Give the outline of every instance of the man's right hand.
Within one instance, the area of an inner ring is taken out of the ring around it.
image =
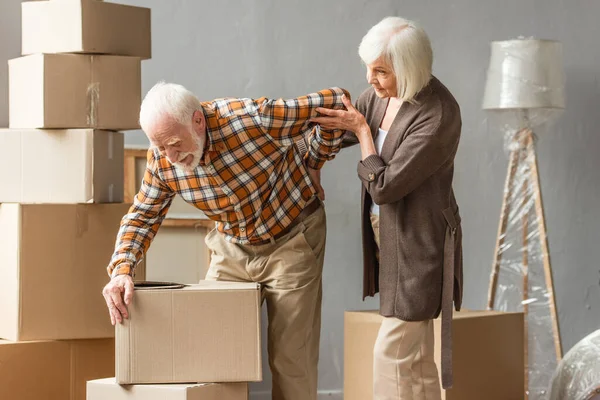
[[[128,275],[118,275],[112,279],[104,288],[102,292],[109,310],[112,325],[116,325],[116,322],[122,323],[123,319],[128,319],[128,313],[127,306],[130,304],[133,297],[134,285],[132,277]]]
[[[308,173],[313,185],[317,191],[317,195],[321,201],[325,201],[325,193],[323,188],[321,185],[321,178],[320,169],[318,170],[307,167]]]

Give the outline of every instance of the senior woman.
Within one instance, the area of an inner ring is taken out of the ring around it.
[[[341,128],[347,130],[343,146],[359,144],[362,158],[358,165],[358,176],[362,183],[362,222],[364,265],[364,297],[380,292],[380,312],[385,318],[381,326],[374,349],[374,399],[440,399],[440,384],[433,354],[434,342],[433,320],[442,314],[442,381],[444,388],[452,386],[451,341],[451,323],[453,303],[459,311],[462,297],[462,236],[459,213],[452,187],[454,163],[461,131],[460,108],[450,91],[432,74],[432,50],[427,34],[413,22],[397,17],[388,17],[370,29],[359,46],[359,54],[367,69],[367,81],[371,86],[358,97],[355,108],[346,98],[346,111],[317,110],[320,115],[312,120],[325,128]]]

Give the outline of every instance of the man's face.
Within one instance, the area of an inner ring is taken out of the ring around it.
[[[188,126],[185,126],[175,121],[169,117],[162,118],[146,133],[152,145],[156,147],[176,168],[186,171],[190,171],[194,169],[198,166],[203,154],[206,136],[204,118],[201,112],[197,112]]]

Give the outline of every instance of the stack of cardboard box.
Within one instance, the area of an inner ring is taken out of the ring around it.
[[[247,400],[249,382],[262,380],[260,344],[260,287],[252,283],[205,282],[180,288],[137,287],[129,318],[115,329],[111,324],[101,290],[108,280],[106,267],[113,250],[119,223],[131,204],[123,202],[124,151],[122,130],[137,128],[141,94],[141,61],[151,57],[150,9],[92,0],[49,0],[22,3],[22,57],[9,61],[9,128],[0,131],[0,145],[4,150],[0,165],[4,173],[0,194],[0,339],[0,399],[103,400],[162,398],[188,400]],[[135,278],[144,278],[143,264]]]
[[[136,128],[141,98],[141,60],[150,57],[150,10],[93,0],[51,0],[22,3],[22,56],[9,61],[9,129],[0,130],[2,183],[0,187],[0,339],[0,381],[0,399],[84,400],[86,380],[114,376],[114,333],[101,292],[108,279],[105,269],[112,252],[120,220],[130,205],[123,203],[123,134],[118,131]]]

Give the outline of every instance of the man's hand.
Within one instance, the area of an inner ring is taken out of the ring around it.
[[[320,169],[318,170],[307,167],[308,172],[313,185],[317,191],[317,194],[320,200],[323,201],[325,200],[325,193],[320,183]]]
[[[104,288],[102,292],[109,310],[112,326],[117,322],[121,323],[124,317],[126,320],[128,317],[127,305],[130,304],[133,297],[134,285],[132,277],[128,275],[120,275],[111,279],[111,280]]]

